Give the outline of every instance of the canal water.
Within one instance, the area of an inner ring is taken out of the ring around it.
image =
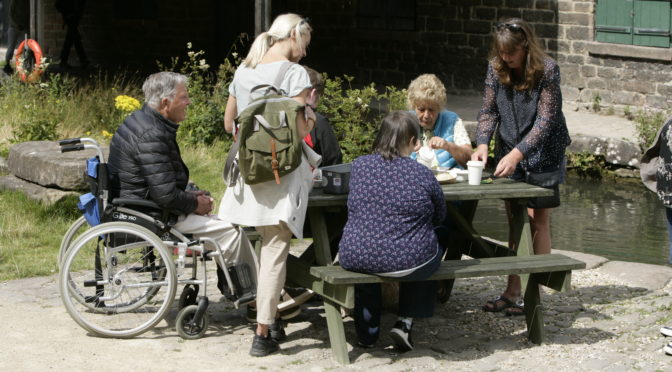
[[[627,182],[590,180],[569,176],[565,184],[561,185],[561,206],[553,210],[551,217],[552,237],[553,248],[587,253],[602,256],[612,260],[658,264],[666,264],[668,255],[667,226],[665,216],[665,209],[655,195],[638,182]],[[480,201],[474,221],[475,228],[482,234],[506,242],[507,226],[503,201]]]

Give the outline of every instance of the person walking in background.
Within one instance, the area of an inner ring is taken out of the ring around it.
[[[535,254],[547,254],[551,252],[550,218],[551,209],[560,206],[559,185],[565,179],[565,149],[571,142],[562,109],[562,98],[560,86],[560,72],[557,63],[544,53],[531,27],[523,19],[513,18],[497,23],[495,27],[486,78],[482,109],[479,113],[476,142],[478,146],[471,159],[487,162],[489,141],[495,134],[495,177],[507,177],[553,190],[554,196],[529,199],[528,212]],[[524,315],[524,304],[521,298],[521,284],[519,276],[510,274],[506,290],[499,296],[487,302],[482,309],[489,312],[506,311],[507,315]],[[509,231],[509,249],[517,249]],[[510,204],[506,202],[508,217],[511,221]]]
[[[308,73],[312,86],[306,104],[310,106],[315,112],[316,118],[316,123],[313,129],[304,139],[309,146],[317,153],[322,156],[321,166],[328,166],[342,163],[342,153],[338,141],[331,124],[325,116],[316,111],[321,97],[324,92],[325,85],[322,76],[315,70],[307,66],[303,66]]]
[[[418,144],[418,122],[416,116],[406,111],[393,111],[383,119],[374,143],[374,154],[359,157],[353,163],[349,186],[350,190],[347,203],[348,218],[339,247],[340,264],[344,268],[351,271],[405,279],[400,283],[398,319],[389,333],[396,349],[403,351],[412,350],[414,346],[411,336],[414,318],[424,318],[433,316],[436,288],[436,281],[422,281],[429,277],[439,268],[443,253],[438,236],[445,227],[440,225],[446,214],[446,207],[442,190],[433,173],[427,168],[408,157]],[[372,348],[379,339],[382,295],[380,283],[355,285],[355,303],[354,316],[359,347]]]
[[[219,211],[219,216],[236,224],[256,227],[262,237],[262,246],[260,252],[260,265],[256,307],[257,311],[257,327],[250,352],[251,356],[264,356],[279,350],[278,342],[286,338],[283,322],[278,318],[278,307],[281,291],[285,283],[286,273],[286,263],[292,235],[302,238],[303,227],[308,203],[308,194],[312,186],[312,169],[305,155],[298,168],[283,176],[279,185],[272,181],[248,185],[239,177],[235,185],[227,187]],[[248,106],[251,89],[262,84],[273,84],[282,69],[290,62],[294,62],[287,70],[278,88],[285,95],[304,105],[307,101],[311,86],[308,74],[304,68],[296,63],[305,56],[311,37],[312,28],[307,20],[295,14],[284,14],[277,17],[267,32],[263,32],[256,37],[245,60],[236,71],[230,86],[224,121],[227,132],[236,134],[234,118]],[[309,105],[298,113],[296,126],[299,138],[304,138],[313,128],[316,118]]]
[[[650,148],[646,150],[641,160],[640,167],[640,175],[644,185],[656,194],[666,208],[666,217],[668,229],[669,248],[668,257],[668,264],[672,264],[672,132],[672,118],[669,118],[663,126],[659,130],[654,143]],[[672,337],[672,327],[668,326],[664,326],[659,330],[663,335],[668,337]],[[672,355],[672,342],[668,342],[662,349],[668,355]]]
[[[30,14],[30,0],[10,0],[9,5],[9,13],[8,42],[5,58],[5,63],[3,70],[6,74],[11,75],[13,72],[11,65],[15,50],[21,39],[22,41],[29,32]]]
[[[73,45],[79,58],[80,67],[83,69],[88,68],[89,62],[82,44],[81,37],[78,29],[84,10],[86,0],[56,0],[55,5],[56,9],[61,13],[66,30],[66,34],[60,56],[60,66],[63,68],[72,68],[68,63],[70,51]]]

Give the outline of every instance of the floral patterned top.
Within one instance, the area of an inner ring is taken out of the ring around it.
[[[552,58],[545,58],[543,76],[532,90],[519,91],[501,84],[498,76],[490,63],[488,67],[482,108],[478,115],[477,145],[488,144],[493,134],[497,129],[495,160],[498,161],[516,147],[523,155],[522,167],[531,172],[543,172],[556,169],[563,160],[565,149],[571,142],[562,109],[562,96],[560,88],[560,74],[558,65]]]
[[[339,263],[347,270],[368,273],[386,273],[409,269],[423,265],[437,253],[437,238],[432,227],[445,219],[446,207],[442,190],[432,172],[426,167],[407,157],[386,160],[378,154],[359,157],[353,163],[349,186],[350,190],[348,198],[348,218],[339,247]]]
[[[660,132],[660,146],[659,153],[660,159],[656,172],[656,192],[665,207],[672,208],[672,125],[672,118],[670,118],[664,125]]]

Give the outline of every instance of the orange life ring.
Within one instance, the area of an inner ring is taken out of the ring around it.
[[[16,70],[22,81],[31,83],[37,81],[44,70],[41,67],[43,54],[40,46],[34,39],[26,39],[21,42],[15,52],[15,64]],[[35,58],[35,64],[29,73],[25,70],[21,61],[21,57],[26,49],[30,49],[33,53]]]

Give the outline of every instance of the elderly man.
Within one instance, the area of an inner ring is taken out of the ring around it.
[[[229,223],[209,214],[212,210],[214,201],[205,191],[186,191],[189,180],[189,170],[182,160],[176,138],[179,123],[185,119],[189,100],[186,76],[171,72],[159,72],[148,77],[142,87],[145,97],[145,103],[143,107],[126,118],[117,130],[111,141],[108,165],[110,177],[110,193],[114,197],[149,200],[170,211],[175,222],[174,228],[184,234],[192,234],[196,237],[209,237],[218,242],[224,252],[225,258],[232,262],[248,264],[255,283],[258,264],[250,243],[243,232]]]

